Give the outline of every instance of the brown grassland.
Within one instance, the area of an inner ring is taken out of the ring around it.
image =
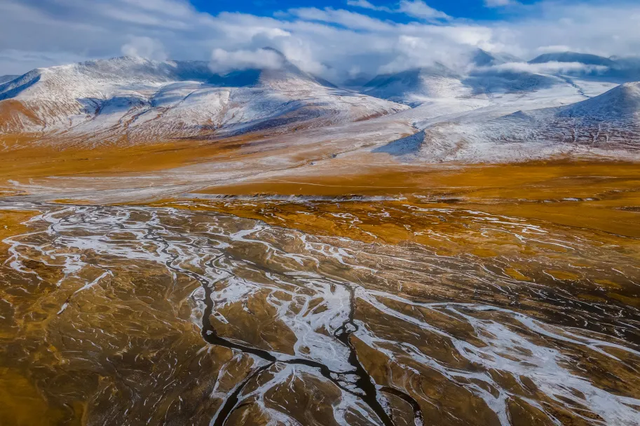
[[[15,187],[12,182],[52,185],[51,177],[73,178],[129,176],[133,179],[180,167],[236,161],[258,161],[268,155],[289,154],[298,161],[293,168],[236,182],[199,182],[196,192],[132,204],[228,214],[322,237],[344,237],[362,243],[383,243],[400,249],[415,243],[439,256],[467,257],[507,280],[512,280],[526,288],[531,282],[570,292],[577,302],[615,304],[631,309],[640,309],[636,286],[631,284],[640,262],[640,164],[612,161],[554,159],[550,161],[499,165],[473,165],[467,164],[415,165],[399,164],[383,155],[333,158],[321,147],[309,147],[293,152],[275,142],[263,143],[249,136],[219,140],[190,140],[138,145],[62,148],[59,143],[41,144],[28,137],[16,136],[0,140],[0,197],[28,195],[28,187]],[[85,292],[64,315],[74,315],[72,322],[60,317],[60,304],[70,300],[83,285],[100,277],[97,259],[89,259],[81,277],[68,278],[44,258],[26,265],[43,276],[43,282],[8,267],[9,245],[0,242],[0,301],[0,344],[6,347],[0,350],[0,425],[87,424],[88,409],[107,415],[113,410],[112,400],[129,402],[121,384],[136,387],[142,376],[131,375],[128,382],[119,376],[142,366],[160,376],[179,364],[178,383],[186,389],[203,376],[214,382],[224,363],[233,358],[233,351],[217,346],[210,357],[198,331],[191,321],[189,297],[201,284],[185,274],[178,286],[172,286],[163,265],[147,264],[130,268],[127,259],[109,259],[116,273],[94,292]],[[160,422],[159,412],[185,415],[191,409],[202,418],[211,418],[218,408],[211,399],[200,407],[183,406],[180,387],[154,410],[145,406],[136,414]],[[472,397],[453,387],[449,394],[430,396],[448,410],[463,414],[468,419],[486,415],[487,424],[498,424],[492,410],[464,402]],[[25,222],[38,212],[0,209],[0,241],[30,232]],[[358,339],[359,357],[376,381],[391,383],[395,373],[382,367],[387,361]],[[632,397],[640,397],[637,379],[610,380],[611,371],[626,379],[631,373],[612,364],[593,376],[602,389],[611,382]],[[268,340],[252,322],[242,323],[246,310],[237,307],[239,336]],[[522,241],[515,239],[513,229],[531,226],[554,238]],[[535,301],[522,300],[519,310],[544,320],[554,319],[551,307],[544,314]],[[427,298],[430,290],[421,282],[407,282],[402,294]],[[620,269],[630,278],[624,282],[613,282],[610,267],[619,256],[625,260]],[[104,330],[114,341],[113,347],[95,351],[89,342],[105,339],[94,330]],[[285,347],[291,346],[281,326],[266,337]],[[511,413],[532,409],[530,424],[545,424],[546,417],[525,404]],[[141,359],[121,348],[131,340],[141,345]],[[246,358],[236,366],[234,380],[247,374],[251,367]],[[184,397],[193,405],[206,387],[202,385]],[[315,385],[311,378],[299,391],[306,399]],[[570,424],[588,423],[557,408]],[[482,220],[505,220],[489,232]],[[70,359],[75,372],[86,372],[86,380],[68,373]],[[379,314],[372,310],[370,319],[365,311],[358,314],[373,324]],[[97,334],[78,337],[76,325]],[[111,359],[119,359],[123,374],[111,365]],[[229,378],[224,388],[230,393],[236,382]],[[144,313],[157,320],[140,325]],[[152,398],[160,391],[160,383],[146,395]],[[562,239],[571,240],[571,249],[562,248]],[[319,156],[324,160],[318,167],[309,164]],[[12,283],[19,283],[28,294],[19,293]],[[265,317],[271,315],[265,302],[262,310]],[[305,203],[303,197],[316,197],[316,202]],[[64,203],[82,203],[81,199],[66,199]],[[85,364],[85,352],[96,358]],[[442,414],[432,407],[432,419]],[[450,419],[439,424],[460,424]],[[604,324],[597,331],[608,332]]]

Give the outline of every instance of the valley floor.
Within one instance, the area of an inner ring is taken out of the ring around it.
[[[640,414],[640,173],[638,163],[568,159],[505,165],[403,164],[386,155],[342,148],[338,139],[328,144],[290,145],[284,137],[266,141],[176,142],[114,150],[62,150],[25,145],[5,151],[0,164],[0,424],[117,424],[488,425],[594,424],[637,425]],[[411,131],[399,125],[378,131],[399,136]]]

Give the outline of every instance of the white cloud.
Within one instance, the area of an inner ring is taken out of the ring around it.
[[[211,60],[209,67],[214,73],[225,74],[235,70],[260,69],[277,69],[282,67],[284,62],[282,55],[272,50],[263,49],[249,50],[239,50],[230,52],[219,48],[213,49]]]
[[[377,19],[361,14],[344,10],[337,10],[329,8],[323,10],[315,8],[300,8],[289,10],[289,14],[293,15],[303,20],[316,21],[339,24],[347,28],[374,31],[381,31],[388,30],[391,25]]]
[[[573,50],[606,56],[617,55],[637,55],[640,50],[640,4],[614,1],[588,4],[573,2],[558,2],[549,0],[538,4],[534,10],[536,14],[531,18],[522,17],[513,22],[501,22],[495,25],[510,32],[510,39],[501,42],[513,44],[524,54],[520,56],[534,56],[540,47],[559,46],[569,47]]]
[[[376,6],[367,0],[347,0],[347,5],[349,6],[362,8],[372,10],[390,10],[386,7]]]
[[[158,40],[147,37],[143,37],[131,36],[129,42],[122,46],[121,51],[123,55],[137,57],[159,61],[165,61],[168,57],[163,44]]]
[[[455,69],[459,69],[463,67],[467,64],[468,60],[469,47],[463,44],[453,43],[446,44],[448,48],[444,49],[439,45],[441,39],[432,37],[408,35],[402,35],[397,40],[394,47],[395,57],[391,62],[385,64],[378,69],[378,73],[385,74],[400,72],[408,69],[431,66],[437,63],[444,64]]]
[[[519,3],[515,0],[485,0],[484,2],[485,6],[492,8],[499,7],[503,7],[513,5]]]
[[[429,21],[440,20],[440,19],[447,20],[452,18],[445,13],[428,6],[423,0],[401,0],[395,8],[384,6],[377,6],[366,0],[347,0],[347,5],[353,7],[377,11],[381,11],[389,13],[404,14],[413,17]],[[496,0],[500,2],[505,0]]]
[[[531,64],[524,62],[520,62],[516,63],[511,63],[501,64],[492,68],[499,71],[508,71],[527,72],[537,74],[561,74],[582,73],[595,74],[607,72],[607,67],[591,65],[586,65],[581,63],[567,62],[551,62],[536,64]]]
[[[269,45],[283,52],[291,61],[305,70],[337,82],[359,72],[374,74],[383,69],[400,69],[438,62],[454,67],[478,47],[491,51],[506,52],[527,59],[546,51],[566,49],[598,54],[623,56],[640,52],[640,4],[622,3],[618,0],[603,3],[579,4],[565,0],[542,0],[535,4],[516,8],[518,14],[509,14],[505,20],[477,22],[450,17],[418,0],[404,0],[379,19],[366,13],[370,10],[380,10],[386,2],[379,0],[344,0],[362,14],[351,10],[307,8],[292,9],[270,17],[225,12],[215,16],[197,10],[186,0],[103,0],[96,2],[81,0],[0,0],[0,75],[22,73],[36,67],[120,55],[123,51],[153,58],[211,60],[212,50],[221,49],[226,63],[244,67],[250,61],[228,54],[237,51],[254,52]]]
[[[537,53],[538,52],[542,54],[545,53],[554,53],[571,51],[575,51],[579,50],[566,45],[553,45],[551,46],[541,46],[535,49]]]
[[[427,5],[424,1],[420,0],[401,0],[399,8],[399,11],[408,15],[411,16],[426,20],[437,20],[442,19],[446,20],[451,19],[446,13],[442,12],[431,7]]]

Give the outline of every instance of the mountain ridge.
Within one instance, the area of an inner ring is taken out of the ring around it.
[[[0,100],[11,100],[19,103],[10,120],[0,123],[2,132],[45,132],[50,135],[88,137],[92,139],[120,139],[123,134],[129,139],[192,137],[198,135],[225,132],[233,133],[286,126],[293,123],[303,123],[307,126],[324,125],[335,122],[360,120],[401,110],[406,107],[386,101],[342,90],[301,70],[284,58],[280,68],[238,70],[222,75],[210,70],[209,63],[202,61],[153,61],[132,57],[122,57],[34,70],[0,86]]]
[[[410,139],[395,141],[378,151],[405,158],[411,162],[421,161],[504,162],[527,161],[577,153],[584,155],[617,155],[623,158],[640,160],[640,81],[618,86],[598,96],[565,106],[519,111],[491,119],[481,116],[465,121],[441,121],[425,127]]]
[[[468,74],[460,73],[440,63],[376,77],[367,82],[361,91],[341,89],[300,69],[281,55],[280,66],[216,73],[207,61],[154,61],[133,57],[123,57],[38,69],[0,84],[0,133],[33,135],[38,139],[57,141],[62,146],[73,144],[129,144],[186,139],[217,139],[249,133],[257,135],[293,135],[302,130],[332,127],[346,141],[357,140],[363,128],[354,123],[371,121],[373,129],[392,122],[415,128],[418,134],[385,146],[377,143],[372,152],[402,157],[413,156],[425,161],[514,158],[507,153],[487,157],[489,145],[498,150],[517,144],[522,158],[538,158],[535,145],[544,143],[546,152],[557,152],[549,146],[596,146],[635,150],[639,139],[640,83],[628,83],[609,91],[614,84],[580,80],[569,76],[529,72],[526,67],[521,69],[498,66],[484,66],[471,69]],[[495,58],[485,51],[484,60]]]
[[[416,106],[426,99],[433,98],[462,97],[468,96],[472,92],[462,84],[462,76],[441,63],[437,62],[429,66],[414,68],[396,73],[378,75],[363,86],[363,93],[377,97]]]
[[[549,53],[540,55],[537,57],[529,61],[530,64],[539,64],[551,62],[570,63],[581,63],[586,65],[605,66],[609,67],[614,65],[615,62],[609,58],[604,57],[592,54],[581,53],[568,51],[563,52]]]

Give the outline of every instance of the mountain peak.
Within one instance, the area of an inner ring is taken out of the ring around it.
[[[522,60],[512,55],[505,53],[497,53],[489,52],[480,48],[478,48],[472,56],[471,60],[474,65],[480,67],[487,67],[492,66],[499,65],[511,62],[522,62]]]
[[[413,105],[419,104],[428,99],[449,97],[454,98],[467,96],[469,91],[461,81],[462,77],[442,63],[437,62],[431,65],[415,68],[391,74],[378,75],[364,86],[365,93],[382,98]]]
[[[543,54],[528,62],[531,64],[539,64],[551,62],[572,63],[579,63],[587,65],[602,66],[611,67],[615,62],[608,58],[592,54],[581,53],[568,51],[565,52],[560,52]]]
[[[631,118],[640,117],[640,82],[634,82],[620,85],[603,94],[587,100],[565,107],[559,115],[567,117],[588,117],[615,121],[616,120]]]
[[[412,68],[395,73],[381,74],[375,77],[364,86],[367,87],[376,87],[384,84],[388,84],[394,82],[401,81],[407,84],[418,84],[420,79],[431,77],[456,78],[461,78],[458,74],[440,62],[436,62],[426,66]]]
[[[288,62],[288,58],[279,50],[275,48],[268,46],[264,47],[262,47],[261,50],[266,51],[272,52],[276,54],[284,60]]]

